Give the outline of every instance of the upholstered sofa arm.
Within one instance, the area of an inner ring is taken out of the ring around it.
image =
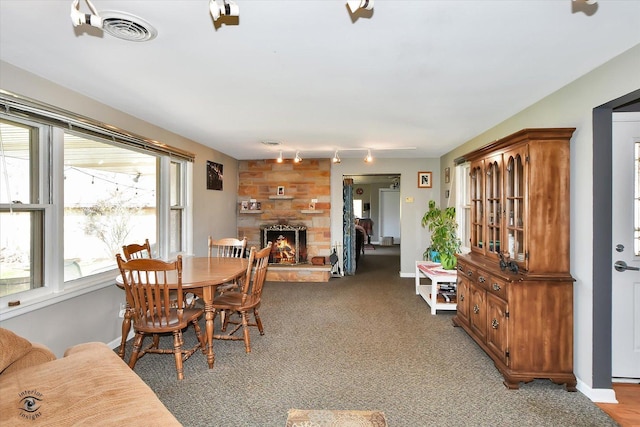
[[[21,369],[33,367],[33,366],[48,362],[56,359],[55,354],[47,347],[41,344],[36,343],[32,343],[31,348],[23,355],[8,366],[2,373],[4,375]]]

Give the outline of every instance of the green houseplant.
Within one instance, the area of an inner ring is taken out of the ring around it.
[[[448,207],[444,209],[438,208],[434,200],[430,200],[428,204],[428,209],[423,216],[421,221],[422,227],[427,227],[431,233],[431,243],[423,255],[425,259],[428,257],[433,261],[441,263],[444,269],[454,269],[457,263],[455,255],[460,252],[461,242],[457,235],[457,229],[458,225],[455,218],[455,207]]]

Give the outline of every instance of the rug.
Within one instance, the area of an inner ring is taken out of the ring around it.
[[[384,413],[379,411],[335,410],[312,410],[290,409],[288,412],[286,427],[386,427],[387,425]]]

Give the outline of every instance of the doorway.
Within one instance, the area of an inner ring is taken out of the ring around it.
[[[613,112],[640,111],[640,89],[600,106],[593,110],[593,199],[593,304],[592,311],[593,315],[592,376],[594,389],[612,389],[612,281],[613,263],[612,250],[613,246],[612,227],[612,217],[615,213],[612,198],[613,141],[612,134]]]

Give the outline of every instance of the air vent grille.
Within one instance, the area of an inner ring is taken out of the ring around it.
[[[153,40],[157,35],[157,30],[146,21],[136,16],[124,12],[108,11],[101,11],[100,14],[103,19],[103,30],[114,37],[128,41],[141,42]]]

